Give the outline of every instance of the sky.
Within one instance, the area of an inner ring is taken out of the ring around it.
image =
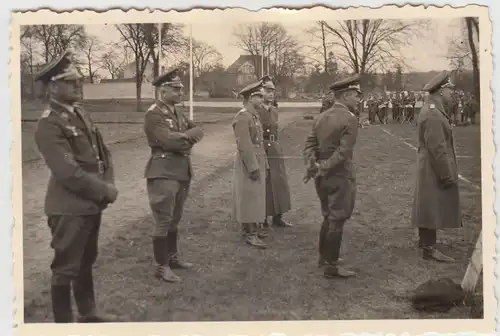
[[[425,38],[417,38],[408,46],[401,50],[401,54],[405,59],[408,65],[416,71],[440,70],[447,69],[449,63],[445,56],[448,50],[448,39],[453,36],[460,35],[460,19],[455,19],[445,18],[445,19],[433,19]],[[242,22],[232,21],[230,20],[219,20],[192,24],[192,34],[193,38],[209,44],[216,48],[223,55],[223,63],[226,67],[232,64],[244,52],[234,45],[237,41],[233,35],[233,29]],[[106,44],[112,43],[120,40],[120,35],[113,25],[85,25],[86,29],[89,34],[97,36],[100,40]],[[291,35],[295,36],[300,43],[309,44],[309,37],[302,32],[313,25],[315,21],[284,21],[281,22]],[[185,36],[189,36],[189,26],[185,26]],[[278,16],[275,22],[280,22]]]

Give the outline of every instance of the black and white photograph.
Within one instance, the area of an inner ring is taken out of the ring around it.
[[[200,324],[195,335],[262,335],[281,330],[263,323],[305,321],[331,324],[295,326],[282,335],[311,335],[372,330],[372,321],[387,321],[387,331],[448,332],[494,330],[493,256],[495,241],[493,173],[491,25],[487,7],[471,5],[461,8],[409,6],[398,7],[333,9],[320,6],[295,11],[274,8],[253,12],[243,9],[168,11],[54,12],[47,10],[12,15],[13,131],[17,172],[13,184],[19,211],[14,233],[15,278],[23,286],[16,288],[17,335],[114,333],[188,335],[188,325],[169,330],[170,322],[264,322],[258,325],[223,324],[225,333]]]

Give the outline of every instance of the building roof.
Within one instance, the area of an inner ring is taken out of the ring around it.
[[[235,73],[238,72],[242,65],[246,63],[246,62],[250,62],[254,65],[257,65],[258,70],[256,71],[260,73],[260,68],[261,56],[259,55],[240,55],[238,59],[232,64],[227,68],[227,72],[231,73]],[[268,61],[267,63],[268,58],[264,56],[264,72],[267,73]],[[262,76],[257,76],[260,77]]]

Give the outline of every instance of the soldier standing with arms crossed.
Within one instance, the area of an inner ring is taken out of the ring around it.
[[[278,110],[273,104],[275,92],[275,85],[271,76],[265,76],[261,79],[263,91],[263,104],[261,108],[257,109],[263,129],[263,142],[269,166],[268,173],[266,179],[266,216],[272,216],[272,226],[287,227],[291,227],[291,224],[282,219],[282,215],[291,209],[291,201],[290,192],[283,155],[283,151],[278,139],[279,130],[278,125]],[[266,217],[263,224],[263,229],[268,229],[269,224]]]
[[[234,118],[232,125],[237,149],[233,173],[233,206],[232,211],[233,219],[241,224],[246,239],[246,243],[257,248],[267,248],[267,246],[258,236],[260,223],[266,216],[266,174],[269,167],[263,141],[263,131],[258,111],[263,106],[263,98],[262,81],[246,86],[239,94],[243,97],[244,108],[239,111]]]
[[[344,223],[351,217],[354,208],[356,193],[356,184],[354,166],[352,159],[358,132],[358,120],[354,113],[362,94],[360,87],[359,76],[355,76],[333,84],[330,89],[335,91],[336,101],[333,107],[319,116],[315,121],[311,132],[306,139],[304,157],[308,165],[308,170],[303,182],[308,183],[310,178],[315,177],[315,187],[320,200],[323,219],[319,240],[320,266],[325,266],[324,273],[325,277],[351,277],[357,275],[342,266],[339,257],[342,240]]]
[[[78,322],[86,323],[109,322],[108,318],[97,316],[92,268],[98,256],[98,239],[102,212],[108,205],[116,200],[118,192],[114,185],[114,174],[111,154],[104,143],[100,132],[93,124],[90,117],[77,102],[81,97],[81,77],[72,61],[73,53],[66,51],[37,75],[36,79],[48,86],[51,101],[38,122],[35,134],[35,142],[51,173],[45,199],[45,213],[48,217],[48,223],[52,236],[51,247],[56,251],[52,263],[51,293],[53,314],[55,323],[73,323],[73,316],[71,302],[71,286],[79,314]]]
[[[180,259],[178,253],[178,225],[181,219],[185,202],[188,196],[191,181],[193,174],[190,156],[192,147],[202,139],[203,135],[202,129],[184,115],[175,105],[181,102],[183,85],[178,74],[178,69],[175,69],[156,78],[152,83],[159,91],[159,98],[148,110],[145,116],[144,129],[148,143],[151,148],[151,156],[147,163],[145,171],[149,201],[155,223],[153,235],[153,248],[154,258],[157,264],[156,277],[168,282],[176,283],[181,282],[181,278],[174,273],[171,269],[190,269],[193,265]]]
[[[418,228],[419,244],[423,259],[444,262],[453,262],[454,260],[436,249],[437,229],[460,228],[462,224],[460,207],[458,177],[458,170],[452,131],[450,112],[445,110],[445,106],[451,106],[454,87],[450,80],[450,76],[447,71],[443,71],[432,79],[424,88],[430,95],[421,110],[417,119],[418,143],[417,176],[412,215],[412,225]]]

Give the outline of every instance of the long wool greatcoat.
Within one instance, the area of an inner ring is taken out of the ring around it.
[[[272,106],[265,106],[258,110],[263,129],[264,145],[268,160],[269,166],[268,175],[266,181],[266,216],[272,216],[282,214],[290,210],[291,206],[290,188],[289,187],[284,158],[283,157],[283,151],[278,138],[279,133],[278,122],[278,111],[276,107]]]
[[[233,174],[233,207],[232,211],[233,219],[240,223],[256,223],[260,222],[265,218],[266,204],[266,171],[268,168],[267,158],[263,143],[263,131],[258,112],[249,104],[236,114],[233,120],[232,125],[236,141],[236,153]],[[260,178],[256,181],[251,180],[249,173],[258,169],[260,173]]]
[[[418,118],[418,145],[417,176],[412,215],[412,225],[421,228],[439,229],[446,228],[457,228],[462,226],[459,196],[458,175],[457,162],[451,125],[440,98],[431,95],[420,111]],[[455,182],[451,188],[445,190],[442,186],[442,182],[447,180]]]

